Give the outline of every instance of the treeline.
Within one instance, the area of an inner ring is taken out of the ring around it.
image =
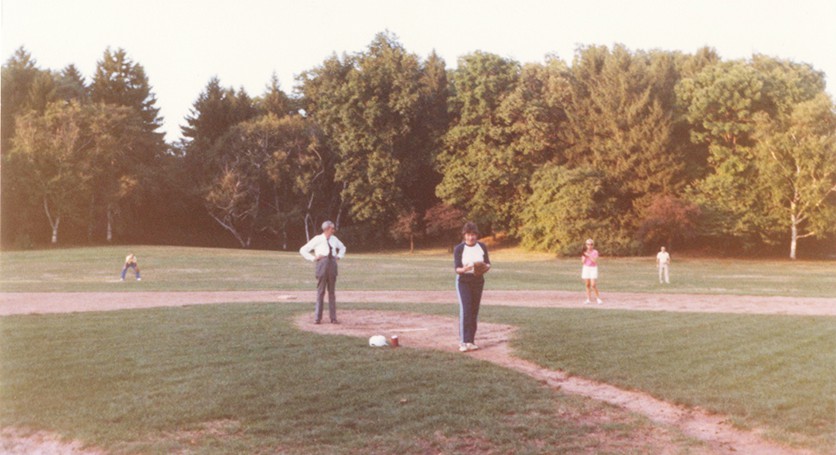
[[[163,142],[156,100],[142,66],[130,60],[124,50],[106,50],[89,85],[72,64],[59,72],[39,69],[31,55],[21,47],[2,68],[2,240],[5,247],[51,242],[73,243],[134,242],[295,249],[326,219],[335,220],[343,236],[359,247],[383,247],[452,237],[465,219],[475,220],[486,233],[503,233],[534,250],[576,255],[586,237],[596,238],[605,254],[637,254],[657,250],[659,245],[726,253],[782,250],[795,259],[799,239],[810,238],[808,251],[833,252],[836,229],[836,110],[825,90],[824,74],[809,65],[758,55],[746,60],[723,61],[710,47],[691,54],[590,46],[579,48],[570,64],[552,55],[544,63],[526,64],[483,51],[462,56],[453,71],[434,53],[424,58],[409,52],[390,33],[381,33],[362,53],[334,55],[299,76],[294,94],[285,94],[274,75],[258,97],[211,78],[182,125],[183,140],[170,145]]]

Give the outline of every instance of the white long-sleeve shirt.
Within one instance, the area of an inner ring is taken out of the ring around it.
[[[331,235],[330,239],[326,238],[325,234],[321,234],[312,238],[310,241],[300,248],[299,252],[304,258],[310,261],[314,261],[319,257],[327,257],[329,253],[329,245],[334,256],[341,259],[345,256],[346,249],[344,244],[335,236]],[[312,250],[314,254],[310,254]]]

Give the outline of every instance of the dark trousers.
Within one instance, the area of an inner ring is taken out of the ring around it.
[[[465,275],[458,275],[456,281],[456,285],[460,309],[460,323],[459,330],[461,343],[474,343],[478,316],[484,284],[484,278]]]
[[[329,314],[331,322],[336,321],[336,306],[335,287],[337,276],[337,259],[325,257],[318,260],[315,264],[315,275],[317,279],[317,296],[315,310],[315,321],[320,321],[322,317],[324,299],[326,292],[328,293]]]

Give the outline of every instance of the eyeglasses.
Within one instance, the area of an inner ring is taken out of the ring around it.
[[[595,244],[591,243],[586,243],[586,245],[590,245],[590,246]]]

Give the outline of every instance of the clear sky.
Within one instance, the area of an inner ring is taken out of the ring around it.
[[[458,57],[479,49],[523,62],[542,62],[547,54],[555,54],[570,63],[577,46],[623,44],[634,50],[677,50],[692,53],[702,46],[714,47],[724,60],[749,58],[754,52],[810,64],[828,75],[828,93],[836,94],[836,0],[418,0],[139,0],[0,0],[3,62],[20,46],[26,47],[41,68],[59,70],[73,62],[90,82],[96,65],[106,48],[124,48],[131,59],[144,67],[160,107],[167,141],[180,139],[180,125],[211,77],[217,76],[223,86],[243,87],[252,96],[262,95],[274,71],[284,91],[292,92],[299,73],[319,66],[329,55],[364,51],[375,35],[388,29],[407,50],[424,58],[434,49],[454,69]]]

